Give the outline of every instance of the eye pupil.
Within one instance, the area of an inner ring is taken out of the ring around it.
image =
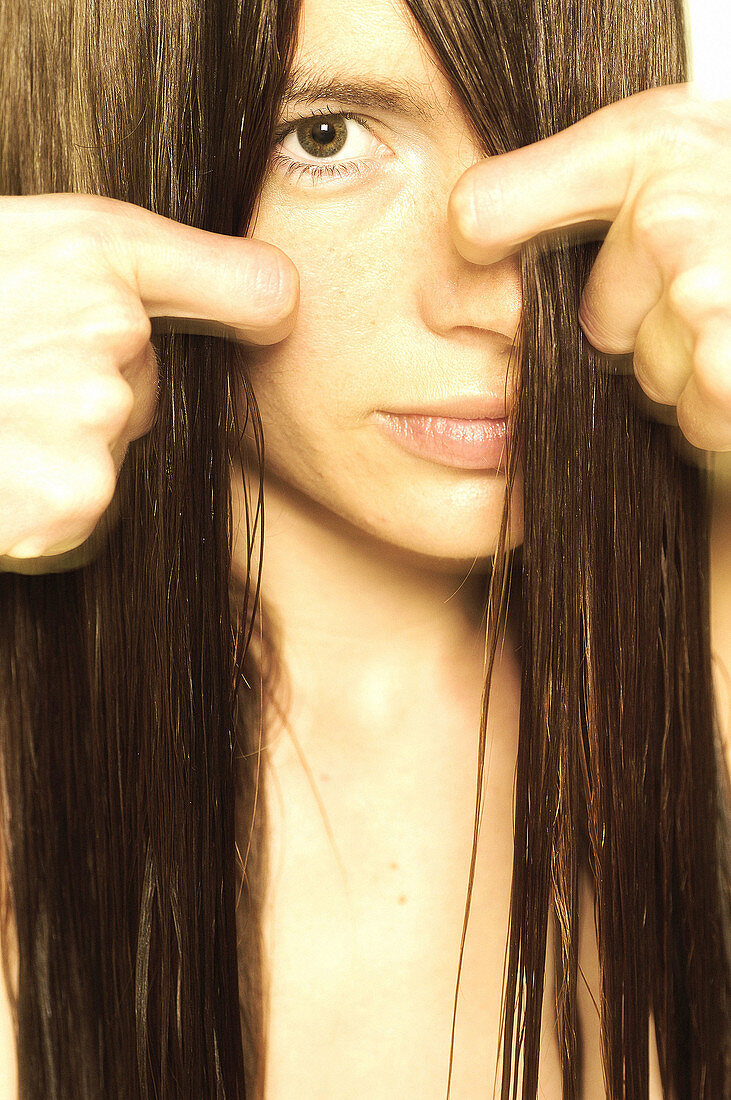
[[[323,145],[327,144],[328,142],[332,141],[332,132],[334,128],[331,123],[317,123],[313,128],[312,135],[315,141]]]
[[[347,139],[347,127],[344,119],[331,118],[310,120],[297,129],[298,138],[302,147],[309,155],[318,157],[331,156],[339,152],[345,144]]]

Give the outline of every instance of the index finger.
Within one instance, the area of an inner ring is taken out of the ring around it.
[[[219,234],[187,225],[121,201],[103,200],[116,206],[112,211],[119,233],[105,234],[105,254],[115,270],[137,293],[149,317],[181,318],[208,322],[212,332],[220,325],[228,327],[240,339],[258,344],[270,344],[283,339],[292,330],[299,301],[299,275],[296,267],[285,253],[274,245],[257,239]]]
[[[457,249],[468,261],[483,264],[495,263],[519,249],[521,244],[537,235],[572,226],[582,226],[584,237],[615,218],[631,188],[636,171],[637,151],[636,121],[647,105],[647,91],[597,110],[571,126],[539,142],[482,161],[466,170],[453,189],[448,204],[448,218]]]

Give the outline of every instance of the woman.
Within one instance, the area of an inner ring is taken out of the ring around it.
[[[692,294],[668,307],[660,282],[727,267],[728,109],[654,86],[682,81],[682,30],[676,6],[646,4],[603,17],[591,3],[512,4],[305,0],[300,4],[139,6],[2,14],[16,58],[3,68],[2,171],[5,199],[6,317],[26,302],[25,325],[8,322],[6,405],[37,427],[36,466],[7,457],[3,644],[3,819],[18,949],[18,1076],[22,1096],[487,1096],[495,1070],[525,1096],[723,1096],[728,1048],[728,856],[723,847],[724,769],[713,713],[708,602],[709,499],[704,453],[729,447],[728,380],[709,381],[729,340]],[[731,279],[716,276],[713,318],[727,321]],[[554,231],[577,223],[590,236],[611,221],[603,248]],[[476,848],[468,810],[476,784],[483,814]],[[139,306],[160,325],[153,360]],[[672,214],[671,196],[692,194],[692,218]],[[656,420],[676,404],[680,431]],[[498,1055],[507,932],[503,1053]],[[107,195],[134,209],[57,191]],[[147,210],[222,236],[175,227]],[[592,937],[592,879],[599,931]]]

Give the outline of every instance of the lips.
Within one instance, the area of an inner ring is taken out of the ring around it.
[[[502,394],[487,394],[485,395],[469,395],[447,398],[442,400],[397,408],[391,408],[386,412],[390,415],[412,416],[416,415],[446,418],[456,420],[475,420],[479,419],[504,420],[509,415],[511,401]]]
[[[496,470],[506,464],[507,422],[505,417],[426,415],[420,412],[400,413],[379,411],[373,414],[376,424],[387,436],[408,452],[440,465],[467,470]],[[464,405],[450,405],[450,412],[456,407],[464,409]],[[495,411],[494,403],[489,407]]]

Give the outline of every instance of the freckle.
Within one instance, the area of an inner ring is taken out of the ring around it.
[[[396,870],[398,869],[398,865],[396,862],[392,862],[390,865],[391,869]]]
[[[329,775],[325,773],[321,773],[320,777],[321,781],[327,781],[331,780]]]
[[[407,897],[403,894],[399,896],[398,900],[398,904],[402,905],[406,903],[407,899]]]

